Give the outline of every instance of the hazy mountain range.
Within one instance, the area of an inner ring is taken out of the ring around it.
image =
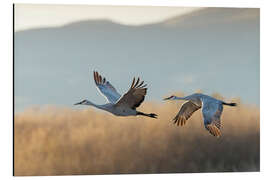
[[[133,76],[139,76],[150,86],[146,100],[152,100],[159,101],[165,95],[179,91],[189,94],[199,89],[208,94],[217,92],[227,97],[239,97],[246,103],[259,105],[260,29],[260,14],[259,9],[213,8],[206,8],[188,14],[170,19],[160,23],[138,26],[126,26],[106,20],[93,20],[77,22],[54,28],[38,28],[15,32],[15,70],[15,110],[20,111],[29,106],[34,105],[55,104],[69,106],[76,102],[86,98],[98,103],[104,103],[103,97],[96,90],[92,75],[93,70],[97,70],[109,80],[120,93],[124,93],[130,86]]]

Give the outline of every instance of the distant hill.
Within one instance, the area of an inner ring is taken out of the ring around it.
[[[98,70],[121,92],[127,90],[133,76],[139,76],[149,84],[147,100],[160,100],[163,95],[177,91],[182,91],[189,94],[200,88],[203,92],[210,93],[218,92],[228,97],[241,97],[244,102],[259,104],[259,30],[260,18],[259,9],[215,8],[207,8],[185,15],[173,18],[160,23],[138,26],[128,26],[117,24],[107,20],[84,21],[71,23],[64,26],[52,28],[40,28],[15,32],[15,89],[16,111],[32,104],[56,104],[71,105],[82,98],[87,98],[100,103],[104,102],[103,97],[99,96],[92,79],[92,70]]]

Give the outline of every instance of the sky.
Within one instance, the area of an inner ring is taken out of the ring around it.
[[[72,22],[84,20],[104,19],[108,19],[114,22],[126,25],[135,26],[164,21],[166,19],[188,13],[202,8],[181,7],[183,8],[175,7],[159,7],[135,6],[100,6],[78,5],[69,5],[27,4],[16,4],[15,13],[15,31],[17,31],[34,28],[47,27],[51,27],[64,25]]]
[[[163,97],[178,92],[189,94],[199,91],[207,94],[220,93],[229,101],[239,97],[243,103],[259,105],[260,66],[259,47],[259,9],[218,8],[190,9],[178,7],[125,7],[56,5],[34,5],[16,4],[15,10],[15,111],[19,112],[29,107],[44,105],[58,105],[76,108],[73,104],[83,99],[87,99],[100,104],[106,103],[104,99],[98,92],[95,86],[92,75],[93,70],[97,71],[113,84],[120,94],[125,93],[130,84],[133,77],[139,77],[147,83],[149,89],[145,100],[160,102]]]

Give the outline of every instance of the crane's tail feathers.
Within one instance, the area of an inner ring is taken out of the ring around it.
[[[137,112],[137,115],[140,115],[149,117],[153,118],[157,118],[157,114],[152,113],[148,114],[141,112]]]
[[[223,105],[232,106],[237,106],[237,104],[235,103],[230,103],[222,102]]]

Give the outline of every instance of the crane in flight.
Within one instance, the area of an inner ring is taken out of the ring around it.
[[[223,109],[223,105],[231,106],[235,106],[238,104],[234,103],[227,103],[204,94],[198,93],[196,93],[191,95],[184,97],[171,96],[163,100],[183,100],[187,101],[181,106],[180,110],[173,120],[176,125],[177,123],[177,126],[181,125],[182,126],[186,124],[186,122],[191,116],[194,112],[201,108],[202,108],[202,112],[204,121],[204,125],[207,130],[214,136],[218,137],[221,136],[221,130],[220,132],[221,124],[220,117],[222,113]]]
[[[86,105],[93,106],[97,108],[102,110],[107,111],[117,116],[135,116],[140,115],[149,117],[153,118],[157,118],[157,115],[153,113],[148,114],[136,110],[144,100],[147,92],[146,84],[144,84],[144,80],[140,82],[140,78],[137,79],[137,82],[134,77],[130,88],[125,94],[121,96],[117,91],[110,83],[109,81],[108,81],[96,72],[94,70],[94,78],[96,86],[101,94],[107,99],[108,103],[102,105],[98,105],[93,103],[88,100],[84,100],[78,103],[74,104],[75,105]]]

